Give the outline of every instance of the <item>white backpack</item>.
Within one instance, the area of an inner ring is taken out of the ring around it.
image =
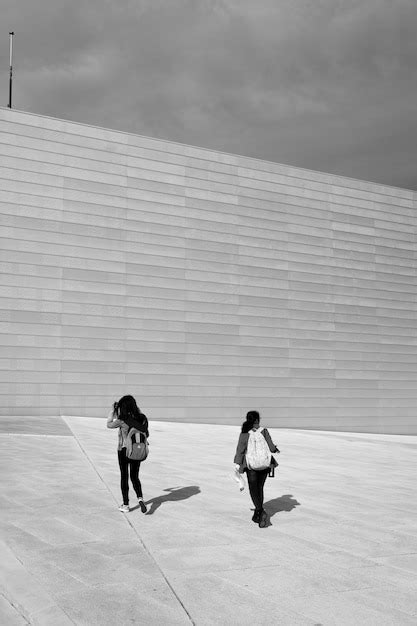
[[[261,429],[254,431],[249,431],[249,436],[246,454],[246,462],[249,469],[257,470],[261,470],[269,468],[271,464],[271,452]]]

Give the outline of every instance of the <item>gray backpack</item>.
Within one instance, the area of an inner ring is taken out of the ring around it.
[[[144,433],[134,428],[131,428],[128,433],[127,438],[127,444],[126,451],[127,457],[131,460],[142,461],[146,459],[148,455],[149,451],[148,443],[146,437]]]

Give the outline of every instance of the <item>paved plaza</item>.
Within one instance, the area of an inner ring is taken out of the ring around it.
[[[271,520],[264,530],[251,522],[252,510],[247,488],[242,494],[230,476],[239,427],[160,422],[150,422],[150,456],[140,469],[148,515],[143,515],[138,507],[124,515],[117,508],[121,501],[116,451],[116,432],[106,429],[106,419],[73,418],[33,418],[0,418],[1,472],[1,570],[0,623],[10,626],[26,624],[53,625],[241,625],[415,625],[417,621],[417,441],[415,437],[270,429],[273,438],[282,452],[276,477],[267,480],[265,502]]]

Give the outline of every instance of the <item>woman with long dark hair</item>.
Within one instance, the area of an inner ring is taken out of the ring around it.
[[[139,477],[139,472],[141,461],[129,459],[127,455],[128,439],[128,435],[130,428],[134,428],[140,431],[140,437],[141,441],[147,441],[149,434],[147,417],[139,409],[133,396],[127,395],[122,397],[119,401],[114,403],[113,408],[109,414],[107,421],[107,428],[119,428],[118,439],[118,459],[121,477],[121,490],[123,499],[123,503],[119,506],[119,510],[123,512],[129,512],[129,467],[130,469],[130,479],[135,492],[142,512],[146,514],[147,508],[143,500],[142,486]]]
[[[254,514],[252,520],[262,528],[266,526],[267,520],[267,514],[263,508],[264,496],[264,485],[271,468],[278,465],[271,453],[279,453],[278,449],[272,441],[269,433],[266,428],[260,430],[260,416],[258,411],[249,411],[246,416],[246,420],[242,425],[240,434],[234,459],[235,467],[242,473],[246,472],[250,495],[255,508]],[[248,443],[252,454],[253,448],[249,440],[253,432],[253,439],[258,438],[258,456],[264,455],[265,459],[264,467],[260,469],[251,467],[251,459],[248,448]],[[261,436],[260,442],[259,435]]]

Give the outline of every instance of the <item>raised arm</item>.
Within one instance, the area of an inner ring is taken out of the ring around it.
[[[107,428],[117,428],[121,426],[122,425],[122,421],[117,418],[114,414],[113,408],[109,413],[107,419]]]

